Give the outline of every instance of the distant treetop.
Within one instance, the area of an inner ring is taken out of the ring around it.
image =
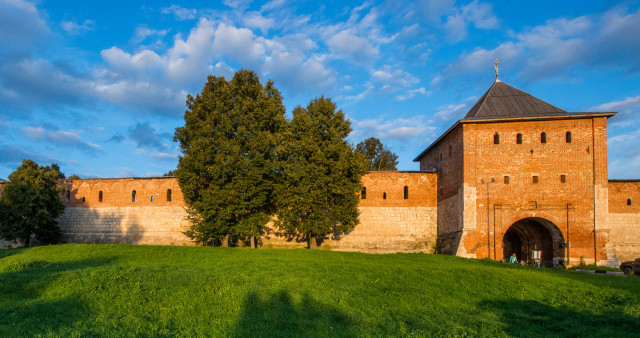
[[[363,154],[369,166],[369,171],[396,171],[398,162],[397,160],[398,156],[392,152],[376,137],[370,137],[357,144],[356,151]]]

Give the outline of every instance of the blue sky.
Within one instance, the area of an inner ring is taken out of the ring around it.
[[[400,170],[417,170],[419,166],[411,160],[464,114],[494,81],[493,60],[500,59],[500,80],[568,111],[615,111],[620,113],[609,120],[609,178],[640,178],[640,4],[636,1],[563,1],[561,7],[557,1],[480,1],[428,0],[412,2],[392,1],[301,1],[275,0],[267,2],[229,0],[220,2],[54,1],[0,0],[0,178],[5,178],[27,157],[41,164],[57,162],[67,175],[74,173],[84,177],[156,176],[176,167],[179,150],[171,138],[176,127],[183,125],[186,95],[200,92],[208,74],[230,77],[240,68],[254,69],[264,81],[271,78],[284,96],[287,112],[322,94],[333,99],[352,122],[351,142],[356,143],[369,136],[377,136],[399,156]]]

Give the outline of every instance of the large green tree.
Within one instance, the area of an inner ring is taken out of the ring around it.
[[[201,93],[187,98],[187,109],[184,115],[185,125],[176,129],[174,140],[179,141],[182,152],[178,166],[175,172],[188,207],[188,213],[192,226],[186,230],[185,234],[200,243],[208,244],[220,241],[226,246],[230,235],[249,240],[254,248],[255,238],[261,234],[274,211],[274,184],[277,171],[276,149],[278,134],[285,124],[285,110],[280,93],[269,80],[263,87],[254,71],[240,69],[229,82],[223,77],[210,76]]]
[[[397,159],[398,157],[395,153],[391,152],[377,137],[370,137],[357,144],[356,151],[364,155],[370,171],[395,171],[398,163]]]
[[[358,223],[358,193],[361,189],[361,177],[366,171],[366,165],[362,156],[354,151],[346,139],[351,130],[350,123],[345,117],[341,110],[336,111],[336,105],[328,98],[321,97],[311,101],[306,108],[296,107],[293,111],[293,117],[286,131],[280,154],[283,158],[282,176],[278,192],[278,208],[276,224],[287,233],[300,239],[307,240],[311,249],[317,246],[317,237],[325,236],[334,232],[343,232],[354,228]]]
[[[64,211],[64,206],[61,200],[61,195],[65,190],[56,184],[58,179],[64,179],[64,175],[60,171],[58,165],[40,166],[32,160],[23,160],[22,165],[9,175],[9,182],[5,185],[0,198],[0,238],[11,241],[19,240],[28,248],[32,235],[40,242],[45,244],[58,242],[62,236],[56,220]]]

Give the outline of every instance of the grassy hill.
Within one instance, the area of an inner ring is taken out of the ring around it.
[[[69,245],[64,245],[0,251],[0,336],[50,335],[55,336],[118,335],[275,336],[469,335],[502,336],[631,336],[640,333],[640,277],[597,275],[555,270],[539,269],[439,255],[409,254],[376,255],[327,251],[112,245]]]

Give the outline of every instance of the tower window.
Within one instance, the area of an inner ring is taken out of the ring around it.
[[[499,144],[499,134],[496,132],[493,137],[494,141],[494,144]]]
[[[538,175],[534,175],[532,178],[533,183],[538,183],[539,179],[538,180]]]
[[[70,202],[70,190],[67,190],[66,193],[66,201],[69,202]]]
[[[151,202],[154,202],[154,196],[152,195],[150,199]]]
[[[631,199],[629,199],[631,198],[627,199],[627,205],[629,205],[629,207],[632,203]]]
[[[132,202],[136,202],[137,199],[136,192],[134,189],[132,192]]]
[[[408,186],[404,186],[404,199],[408,199],[409,197],[409,190]]]
[[[85,197],[82,197],[82,203],[85,203],[86,199]]]
[[[522,134],[520,133],[519,132],[516,136],[516,143],[518,144],[522,144]]]
[[[386,199],[387,197],[387,193],[385,192],[383,192],[383,199]]]
[[[566,183],[566,175],[562,174],[560,177],[562,183]]]
[[[166,198],[169,203],[171,200],[171,193],[172,195],[171,189],[167,189],[167,198]]]
[[[98,202],[103,202],[103,191],[99,191],[98,198]]]
[[[442,161],[442,153],[439,153],[439,160]]]
[[[366,199],[366,195],[367,191],[366,192],[366,187],[363,187],[361,193],[361,199]]]
[[[508,175],[505,175],[504,178],[504,184],[509,184],[509,181],[510,179]]]
[[[569,131],[567,131],[566,134],[566,143],[571,143],[572,139],[572,133]]]
[[[452,145],[449,145],[449,156],[453,155],[452,154]]]
[[[541,135],[541,143],[547,143],[547,136],[546,132],[542,132]]]

